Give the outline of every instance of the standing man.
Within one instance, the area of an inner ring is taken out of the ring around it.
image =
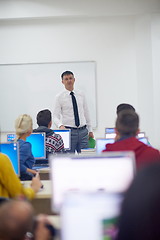
[[[89,113],[84,95],[80,91],[74,90],[74,86],[75,80],[74,75],[71,71],[66,71],[61,74],[62,82],[65,86],[65,90],[56,96],[54,113],[54,117],[53,119],[55,124],[61,129],[71,129],[71,151],[69,152],[75,152],[75,149],[79,154],[81,151],[81,149],[89,147],[88,146],[88,138],[90,137],[94,138],[94,137],[89,116]]]

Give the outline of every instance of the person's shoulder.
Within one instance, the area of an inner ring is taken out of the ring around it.
[[[76,93],[75,94],[80,96],[82,97],[86,96],[84,94],[84,92],[80,91],[82,90],[77,89],[73,91]]]
[[[53,134],[49,136],[47,136],[47,138],[51,138],[57,140],[59,140],[63,138],[58,134],[54,132],[53,133]]]
[[[137,139],[138,143],[139,141],[139,145],[147,154],[151,154],[159,157],[160,160],[160,151],[157,149],[153,147],[142,142]]]
[[[160,156],[160,151],[157,149],[151,146],[146,145],[148,146],[147,147],[148,151],[153,152],[158,155]]]
[[[39,128],[35,128],[34,130],[33,128],[33,133],[35,133],[39,131],[37,129]]]
[[[8,170],[10,171],[10,168],[12,168],[12,164],[10,159],[6,154],[0,153],[0,162],[1,166],[3,166],[3,169],[2,167],[1,169],[2,172],[2,168],[4,172],[6,168]]]
[[[55,98],[59,98],[66,95],[67,91],[65,90],[62,91],[57,94],[56,94]]]
[[[74,92],[77,94],[85,94],[79,89],[74,89]]]
[[[31,143],[20,139],[19,141],[21,150],[23,147],[23,150],[27,150],[31,148]]]

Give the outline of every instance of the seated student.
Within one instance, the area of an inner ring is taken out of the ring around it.
[[[28,198],[29,199],[33,199],[35,195],[36,191],[37,193],[41,186],[39,175],[38,172],[34,178],[32,178],[32,182],[31,187],[27,188],[24,188],[20,181],[18,177],[15,173],[11,162],[7,155],[0,153],[0,197],[9,198],[14,198],[19,196],[23,196]]]
[[[32,120],[30,116],[26,114],[23,114],[18,117],[15,122],[16,135],[16,139],[19,143],[20,153],[20,176],[21,180],[31,180],[32,178],[37,172],[34,170],[32,168],[35,163],[35,160],[33,156],[31,148],[31,144],[28,142],[26,142],[26,138],[32,133]]]
[[[139,141],[136,137],[139,131],[139,118],[136,112],[127,110],[124,110],[119,113],[117,117],[115,129],[116,133],[116,141],[112,144],[106,144],[106,149],[102,151],[104,152],[109,151],[134,151],[136,160],[136,164],[138,168],[148,163],[156,161],[160,161],[160,152],[157,150]]]
[[[41,214],[35,217],[34,214],[34,210],[32,206],[29,202],[20,200],[11,200],[4,202],[0,207],[0,239],[3,240],[25,240],[29,239],[40,240],[51,240],[53,236],[53,235],[50,229],[52,228],[54,230],[46,215]]]
[[[40,111],[37,115],[37,123],[39,127],[38,128],[33,130],[33,132],[45,132],[46,134],[46,139],[45,143],[46,147],[46,156],[49,157],[47,156],[51,153],[59,153],[64,152],[64,145],[62,137],[58,134],[54,133],[54,131],[50,129],[52,125],[52,119],[51,112],[47,109]]]
[[[129,189],[125,194],[124,200],[122,204],[121,212],[119,220],[119,228],[118,235],[116,240],[159,240],[160,238],[160,163],[156,162],[148,165],[140,170],[138,172]]]
[[[126,110],[133,110],[135,113],[135,108],[131,105],[126,103],[122,103],[118,105],[116,109],[116,114],[118,115],[121,111]]]

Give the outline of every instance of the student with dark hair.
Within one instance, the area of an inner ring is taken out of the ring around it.
[[[82,92],[75,90],[74,89],[75,78],[73,73],[70,71],[66,71],[61,74],[62,82],[65,86],[65,90],[56,96],[55,102],[54,115],[54,122],[57,126],[58,128],[63,129],[67,129],[67,128],[71,129],[71,148],[70,152],[75,152],[76,150],[79,154],[83,148],[88,148],[88,141],[89,137],[94,138],[93,132],[92,131],[91,122],[89,117],[89,113],[87,105],[84,94]]]
[[[134,151],[136,160],[136,164],[138,168],[148,163],[156,161],[160,161],[160,155],[159,151],[139,141],[136,137],[139,131],[139,118],[137,113],[131,110],[124,110],[119,113],[117,117],[115,129],[116,133],[116,141],[112,144],[108,144],[107,143],[106,148],[103,152],[110,151]]]
[[[126,193],[124,200],[122,204],[121,214],[119,220],[119,227],[118,236],[116,240],[160,240],[160,163],[156,162],[145,167],[140,170],[137,174],[130,187]]]
[[[51,129],[52,123],[52,116],[50,110],[46,109],[45,110],[41,110],[37,115],[37,123],[39,127],[38,128],[33,130],[33,132],[45,132],[46,134],[46,138],[45,142],[46,148],[46,153],[47,159],[49,154],[58,153],[64,152],[64,145],[62,137],[58,134],[54,133],[55,132]]]
[[[122,103],[118,105],[116,110],[116,114],[120,114],[118,113],[124,110],[133,110],[135,113],[135,108],[131,105],[126,103]]]

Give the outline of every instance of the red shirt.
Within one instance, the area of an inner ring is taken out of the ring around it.
[[[106,144],[106,149],[102,151],[104,152],[113,151],[134,151],[136,160],[136,164],[137,168],[138,168],[148,163],[150,163],[156,161],[160,161],[160,152],[156,149],[152,148],[151,146],[147,146],[147,145],[139,141],[137,138],[133,137],[129,137],[129,138],[122,140],[114,142],[116,143],[110,144]]]

